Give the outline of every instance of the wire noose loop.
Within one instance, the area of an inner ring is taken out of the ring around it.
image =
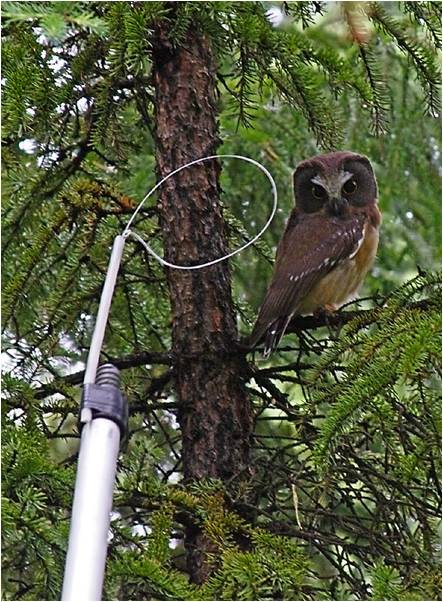
[[[200,158],[185,164],[170,173],[157,183],[145,196],[139,204],[123,232],[122,235],[126,238],[130,235],[140,242],[153,257],[161,264],[169,268],[185,270],[195,270],[214,265],[238,254],[258,240],[268,228],[272,221],[277,210],[278,202],[278,196],[276,184],[271,174],[262,164],[255,160],[245,156],[230,154],[223,154],[219,155],[213,155]],[[224,158],[230,158],[242,160],[252,164],[259,168],[267,177],[271,184],[273,196],[273,205],[271,213],[266,223],[260,231],[251,239],[246,243],[233,251],[223,256],[211,261],[192,266],[184,266],[170,263],[157,254],[149,245],[145,240],[130,228],[135,218],[140,211],[146,201],[159,187],[171,177],[183,170],[193,165],[215,159],[221,159]]]

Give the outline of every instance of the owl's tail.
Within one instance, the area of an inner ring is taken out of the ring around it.
[[[277,347],[286,330],[287,327],[292,317],[292,315],[279,318],[266,327],[257,323],[247,341],[248,346],[252,349],[264,338],[264,344],[263,357],[268,358]]]
[[[283,336],[290,321],[292,316],[291,315],[287,317],[283,317],[279,318],[272,323],[267,329],[265,334],[264,343],[263,357],[268,358],[272,352],[276,349],[279,344],[281,339]]]

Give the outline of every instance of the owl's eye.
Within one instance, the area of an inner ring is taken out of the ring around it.
[[[357,189],[358,187],[356,180],[352,178],[346,182],[343,186],[342,189],[344,193],[350,195],[354,193]]]
[[[311,189],[312,194],[314,198],[318,200],[322,200],[326,198],[326,193],[325,189],[321,186],[316,184],[314,184]]]

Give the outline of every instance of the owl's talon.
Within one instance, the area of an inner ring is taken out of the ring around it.
[[[317,309],[313,312],[313,316],[316,318],[321,319],[325,319],[325,320],[336,312],[338,308],[335,306],[331,304],[325,304],[325,305]]]
[[[335,313],[338,309],[335,305],[329,304],[325,304],[324,306],[324,310],[325,312],[330,314]]]

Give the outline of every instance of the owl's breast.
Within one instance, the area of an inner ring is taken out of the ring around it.
[[[378,229],[367,223],[365,230],[363,240],[357,252],[349,257],[344,259],[334,268],[320,279],[300,302],[295,313],[306,315],[326,306],[332,306],[337,308],[355,297],[362,282],[373,262],[377,251],[379,236]]]

